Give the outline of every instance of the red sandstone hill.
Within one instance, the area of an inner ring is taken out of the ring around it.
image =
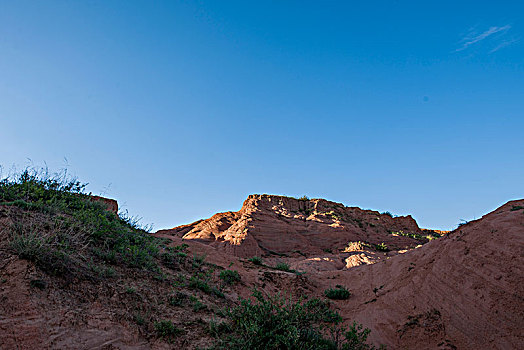
[[[405,233],[424,234],[411,217],[394,218],[377,212],[345,207],[340,204],[318,199],[304,201],[280,196],[252,195],[245,201],[241,211],[217,214],[211,218],[158,233],[164,237],[174,236],[187,242],[196,250],[206,252],[211,260],[220,265],[236,260],[229,253],[244,257],[262,254],[270,265],[276,261],[290,262],[292,267],[307,272],[304,276],[253,269],[246,262],[239,268],[244,280],[270,293],[282,290],[322,297],[324,290],[337,284],[345,285],[352,293],[351,299],[334,302],[346,322],[358,321],[372,330],[371,339],[374,344],[386,344],[389,349],[524,349],[524,200],[512,201],[479,219],[462,226],[438,239],[401,254],[367,251],[357,244],[348,252],[341,251],[348,242],[365,240],[375,244],[383,242],[394,249],[413,248],[419,243],[416,239],[392,235],[390,231],[401,231]],[[358,256],[364,260],[351,265],[348,260]],[[310,266],[313,261],[324,264],[321,268]],[[346,265],[338,263],[345,258]],[[373,253],[380,256],[373,260]]]
[[[334,277],[338,283],[347,285],[354,295],[349,300],[338,304],[347,319],[356,319],[372,329],[372,338],[378,343],[383,343],[394,349],[524,349],[524,199],[510,202],[479,219],[462,226],[443,238],[429,243],[420,248],[373,265],[358,267],[344,272],[317,274],[317,283],[321,284]]]
[[[191,224],[157,232],[162,235],[175,236],[188,240],[194,240],[205,243],[222,251],[240,257],[265,256],[281,257],[281,260],[288,257],[308,258],[321,255],[325,256],[327,252],[337,253],[346,250],[347,253],[358,249],[346,248],[350,242],[360,242],[371,251],[375,251],[374,246],[383,243],[390,250],[398,251],[412,248],[428,241],[428,232],[421,230],[411,216],[393,217],[389,214],[381,214],[377,211],[365,210],[355,207],[346,207],[342,204],[320,199],[298,199],[289,197],[270,195],[250,195],[245,201],[240,211],[220,213],[206,220],[200,220]]]

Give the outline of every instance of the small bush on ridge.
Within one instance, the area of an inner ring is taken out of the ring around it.
[[[248,261],[252,262],[255,265],[262,265],[263,263],[262,258],[257,256],[255,256],[253,257],[248,259]]]
[[[325,290],[324,294],[327,298],[337,300],[344,300],[349,298],[351,294],[344,286],[338,285],[334,288],[332,288]]]

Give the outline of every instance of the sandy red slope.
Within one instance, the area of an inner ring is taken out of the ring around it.
[[[510,202],[480,219],[462,226],[444,238],[429,243],[418,249],[373,265],[358,267],[344,272],[322,274],[316,277],[327,282],[327,277],[336,276],[337,282],[348,285],[354,295],[349,301],[337,303],[345,317],[358,320],[372,329],[372,337],[375,342],[387,344],[392,348],[421,349],[455,348],[462,349],[524,349],[524,200]]]

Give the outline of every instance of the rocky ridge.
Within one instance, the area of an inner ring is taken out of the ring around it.
[[[407,251],[442,235],[431,230],[421,230],[412,216],[402,216],[394,217],[390,214],[353,207],[347,207],[342,204],[321,199],[299,199],[288,197],[262,194],[249,196],[244,202],[241,209],[237,212],[218,213],[210,218],[170,229],[158,231],[159,234],[205,243],[225,253],[244,258],[261,256],[273,261],[283,261],[289,263],[295,268],[306,271],[313,270],[342,269],[375,262],[383,258]]]

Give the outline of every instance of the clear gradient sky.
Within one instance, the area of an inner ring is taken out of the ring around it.
[[[88,190],[118,199],[121,205],[158,229],[191,222],[220,211],[238,210],[248,193],[265,193],[317,197],[400,215],[412,214],[422,227],[451,229],[461,221],[477,218],[509,200],[524,197],[524,1],[127,1],[0,1],[0,159],[4,177],[14,167],[48,165],[51,170],[67,169],[89,184]]]

